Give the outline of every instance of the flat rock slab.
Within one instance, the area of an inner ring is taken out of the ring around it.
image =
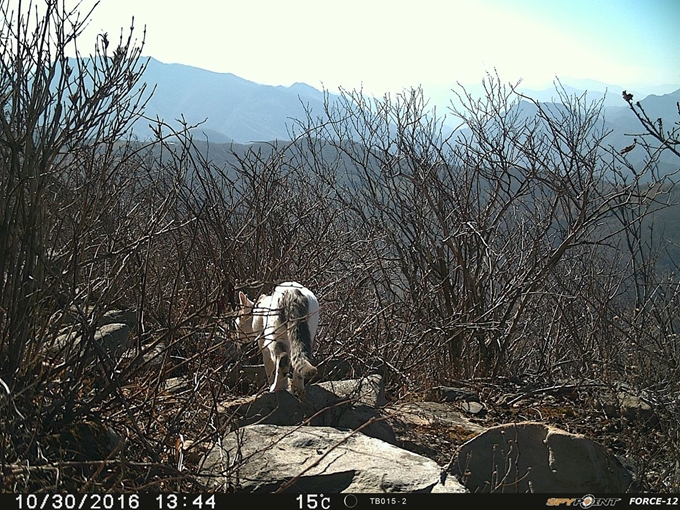
[[[390,421],[398,420],[407,425],[414,426],[424,425],[431,426],[441,426],[449,428],[459,428],[475,435],[484,432],[487,428],[475,423],[471,422],[458,407],[459,403],[433,402],[417,402],[401,404],[386,408],[386,412],[394,416]]]
[[[267,425],[251,425],[237,430],[225,436],[221,446],[216,446],[206,455],[199,476],[204,477],[211,490],[234,490],[246,492],[274,492],[284,487],[285,491],[299,493],[383,493],[427,492],[440,493],[468,492],[453,476],[444,477],[442,484],[441,467],[428,458],[406,451],[384,441],[361,434],[327,427],[298,427]]]

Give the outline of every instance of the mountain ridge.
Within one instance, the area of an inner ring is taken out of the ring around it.
[[[134,133],[142,139],[153,135],[148,119],[157,117],[172,124],[182,117],[204,139],[217,143],[237,142],[241,144],[262,141],[289,140],[297,120],[304,121],[309,111],[322,113],[326,96],[332,100],[338,96],[302,82],[296,82],[289,86],[260,84],[231,73],[213,71],[178,63],[164,63],[152,57],[147,57],[149,62],[141,81],[157,88],[146,106],[145,117],[134,125]],[[602,87],[606,90],[581,90],[566,80],[559,82],[569,96],[585,94],[588,101],[603,100],[605,118],[614,135],[611,139],[619,144],[631,131],[642,128],[621,95],[624,87],[588,80],[575,80],[579,84]],[[676,102],[680,101],[680,85],[677,90],[661,95],[653,94],[637,98],[652,119],[663,118],[664,125],[669,126],[677,119]],[[519,87],[519,91],[542,103],[559,102],[559,95],[555,89],[532,90]],[[480,95],[476,87],[470,87],[472,95]]]
[[[188,125],[198,125],[197,130],[211,133],[221,141],[232,140],[241,143],[289,138],[289,130],[293,123],[291,119],[303,118],[307,105],[312,108],[320,108],[323,103],[323,93],[306,84],[296,83],[289,87],[264,85],[239,77],[231,73],[220,73],[182,64],[165,64],[149,56],[148,65],[141,81],[157,88],[145,107],[146,118],[159,118],[171,123],[183,116]],[[141,120],[134,125],[134,133],[143,138],[151,136],[152,132],[147,120]]]

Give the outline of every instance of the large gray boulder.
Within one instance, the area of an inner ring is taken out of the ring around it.
[[[264,425],[250,425],[230,433],[204,457],[199,474],[212,491],[272,492],[277,491],[316,493],[341,493],[468,492],[455,478],[443,476],[440,466],[428,458],[406,451],[384,441],[351,431],[343,431],[328,427],[307,427]]]
[[[457,458],[457,471],[464,485],[472,492],[482,492],[591,493],[624,493],[630,486],[631,476],[614,455],[602,446],[580,435],[575,435],[541,423],[525,422],[493,427],[462,445]]]

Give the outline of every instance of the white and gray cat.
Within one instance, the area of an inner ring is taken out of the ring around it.
[[[319,316],[319,305],[316,296],[307,288],[296,282],[286,282],[277,286],[271,295],[263,295],[254,303],[244,292],[239,292],[240,307],[236,321],[237,336],[240,341],[257,339],[262,354],[271,392],[288,389],[288,376],[292,369],[292,385],[295,392],[300,398],[304,398],[304,380],[312,377],[317,373],[317,369],[311,362],[312,344],[317,331]]]

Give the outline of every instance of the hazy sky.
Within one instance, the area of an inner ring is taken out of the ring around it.
[[[120,26],[129,27],[132,15],[139,30],[146,24],[147,34],[144,53],[167,63],[183,63],[220,72],[229,72],[260,83],[290,85],[297,80],[328,89],[362,87],[374,95],[418,85],[448,86],[456,83],[479,84],[485,73],[496,68],[504,82],[522,78],[525,87],[547,87],[557,75],[561,78],[590,78],[630,88],[680,82],[680,0],[261,0],[102,0],[80,45],[84,51],[98,32],[120,33]],[[92,4],[94,0],[83,0],[83,7]]]

